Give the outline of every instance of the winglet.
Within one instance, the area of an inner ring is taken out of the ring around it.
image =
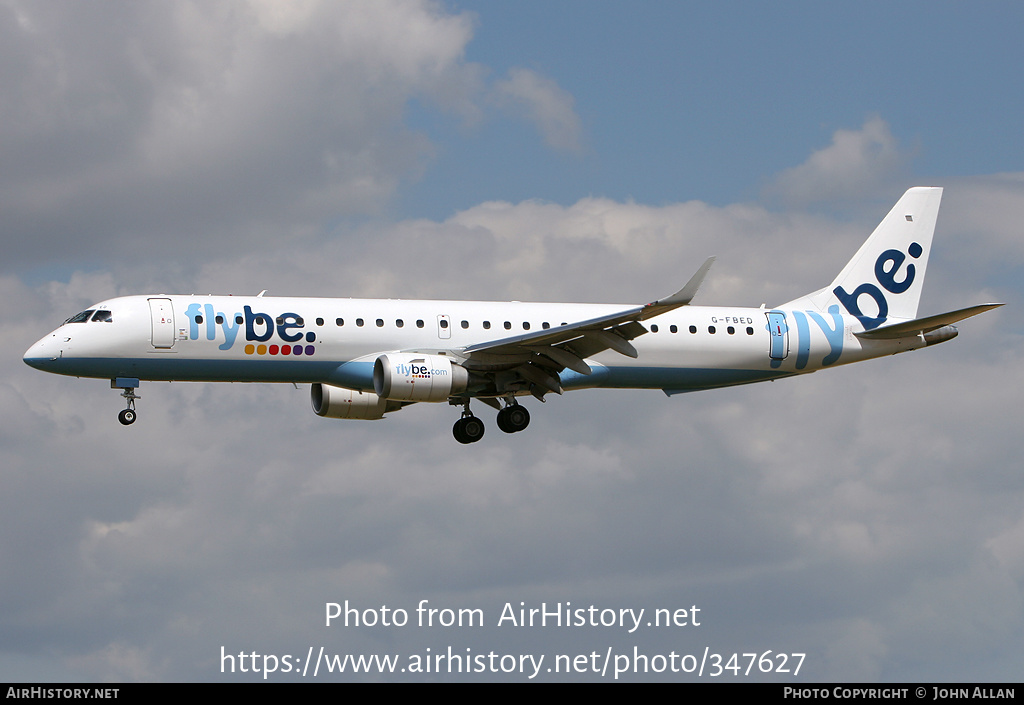
[[[712,256],[707,259],[682,289],[669,297],[652,302],[646,305],[643,318],[659,315],[673,309],[687,305],[691,302],[704,280],[716,258]]]

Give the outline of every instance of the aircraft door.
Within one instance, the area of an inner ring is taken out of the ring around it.
[[[770,350],[770,358],[774,360],[781,360],[787,357],[789,349],[788,326],[785,319],[786,319],[785,313],[780,311],[772,311],[766,313],[768,320],[768,327],[771,335]]]
[[[163,349],[168,349],[173,347],[175,339],[174,318],[170,298],[150,298],[149,302],[151,314],[152,330],[152,344],[154,348]]]
[[[437,319],[438,323],[438,334],[440,339],[450,339],[451,335],[451,323],[448,315],[438,315]]]

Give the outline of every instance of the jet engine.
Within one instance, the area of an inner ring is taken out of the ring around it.
[[[469,380],[469,372],[447,356],[403,353],[390,353],[379,356],[375,362],[373,375],[375,392],[382,398],[400,401],[438,402],[466,390]]]
[[[372,392],[361,392],[319,383],[314,383],[311,387],[311,401],[314,412],[321,417],[368,420],[382,419],[385,413],[401,408],[401,404],[391,403]]]

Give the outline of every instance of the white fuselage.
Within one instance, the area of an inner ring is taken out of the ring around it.
[[[610,314],[623,309],[622,305],[545,303],[165,295],[120,297],[95,304],[89,320],[68,322],[38,341],[24,356],[28,365],[51,372],[84,377],[152,380],[321,383],[365,391],[373,390],[373,362],[380,353],[401,351],[451,356],[456,363],[468,362],[458,354],[465,347]],[[594,373],[586,376],[565,368],[559,375],[564,389],[599,387],[663,389],[672,393],[773,379],[925,346],[920,336],[890,340],[862,340],[853,334],[864,329],[859,319],[838,312],[782,311],[778,309],[686,306],[643,322],[649,332],[634,339],[636,359],[608,350],[587,359]]]

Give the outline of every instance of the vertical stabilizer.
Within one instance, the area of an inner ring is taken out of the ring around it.
[[[838,306],[839,312],[855,316],[862,322],[866,330],[871,330],[893,319],[908,320],[916,317],[943,189],[936,187],[915,187],[906,192],[829,286],[818,291],[778,307],[784,309],[815,309],[823,313]]]

